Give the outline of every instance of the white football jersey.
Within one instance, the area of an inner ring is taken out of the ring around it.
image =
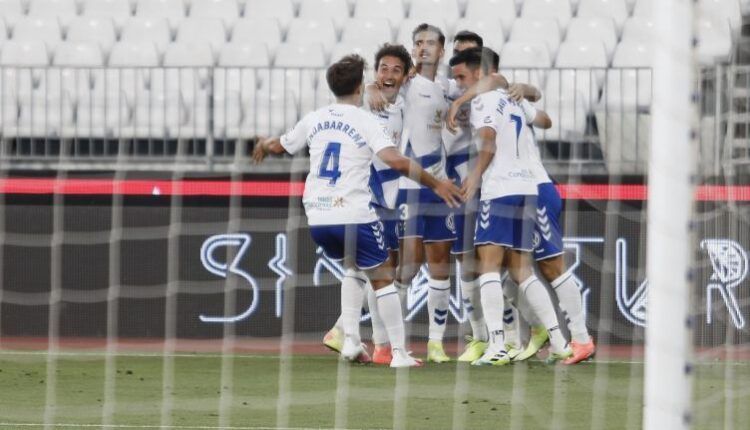
[[[471,123],[475,132],[485,127],[493,128],[496,133],[496,151],[492,161],[482,176],[481,200],[490,200],[511,195],[537,195],[537,180],[531,166],[533,157],[530,150],[534,144],[532,131],[527,126],[523,111],[520,106],[509,98],[504,90],[496,90],[479,95],[473,99],[471,109]],[[482,142],[477,139],[478,145]]]
[[[373,169],[376,171],[371,175],[370,182],[370,187],[373,198],[373,202],[385,208],[394,209],[396,206],[396,201],[398,193],[400,173],[392,169],[386,164],[376,155],[373,158]],[[404,104],[404,98],[397,94],[396,102],[388,105],[384,111],[380,112],[372,112],[367,99],[363,105],[363,109],[373,114],[389,135],[396,146],[400,145],[403,126]]]
[[[369,113],[352,105],[334,104],[309,113],[291,130],[281,137],[281,143],[286,151],[293,154],[300,150],[307,144],[310,154],[310,171],[307,176],[303,197],[303,202],[310,226],[370,223],[378,219],[370,205],[371,197],[369,187],[372,159],[375,154],[383,149],[394,146],[390,138],[375,118]]]
[[[446,167],[446,172],[447,176],[453,179],[459,179],[462,183],[468,173],[468,166],[469,156],[471,149],[471,125],[470,121],[471,103],[469,102],[460,106],[456,115],[457,129],[455,134],[451,132],[445,126],[442,131],[442,137],[447,154]],[[462,96],[464,91],[460,89],[454,79],[450,79],[447,98],[450,103]]]
[[[445,95],[447,88],[447,82],[439,78],[434,82],[420,75],[417,75],[401,88],[405,103],[401,153],[417,162],[428,172],[439,179],[445,178],[445,154],[441,134],[448,107]],[[400,180],[400,188],[411,189],[423,188],[420,184],[403,176]]]

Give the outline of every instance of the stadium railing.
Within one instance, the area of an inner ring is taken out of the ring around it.
[[[333,101],[325,82],[324,69],[191,67],[177,68],[117,68],[1,67],[0,72],[0,135],[3,141],[0,162],[6,169],[110,169],[285,172],[292,166],[289,160],[282,158],[258,167],[246,162],[257,136],[280,135],[309,111]],[[514,81],[528,81],[538,86],[544,94],[538,106],[548,111],[554,124],[551,130],[537,132],[545,162],[553,173],[626,175],[646,173],[650,140],[651,69],[645,68],[571,69],[506,69]],[[721,164],[744,169],[750,162],[746,133],[750,119],[740,105],[748,100],[748,67],[719,65],[702,69],[701,162],[704,172],[716,172]]]

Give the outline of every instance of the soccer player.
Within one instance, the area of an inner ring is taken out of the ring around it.
[[[400,144],[403,125],[403,114],[404,102],[399,93],[401,86],[407,77],[412,65],[410,53],[401,45],[384,44],[375,54],[376,86],[389,103],[383,111],[373,113],[392,139],[395,144]],[[376,156],[373,160],[372,173],[370,177],[370,188],[373,198],[372,204],[385,228],[384,234],[391,264],[394,270],[397,264],[399,243],[397,227],[399,216],[396,206],[399,174]],[[367,301],[371,316],[373,349],[372,363],[386,365],[390,364],[392,356],[386,333],[376,310],[377,301],[372,287],[368,285]],[[338,318],[337,324],[324,336],[324,344],[332,350],[340,351],[343,341],[342,317]],[[361,108],[370,111],[370,102],[366,100]]]
[[[532,158],[532,168],[538,180],[538,191],[536,221],[534,236],[534,255],[540,275],[551,285],[556,295],[559,305],[569,316],[568,328],[571,334],[570,345],[573,351],[573,356],[563,361],[564,364],[575,364],[594,356],[595,350],[593,339],[588,332],[583,311],[581,294],[571,274],[565,269],[563,245],[560,217],[562,210],[562,203],[559,193],[543,165],[535,137],[531,152]],[[529,343],[524,350],[513,357],[514,361],[522,361],[535,355],[548,340],[547,330],[539,322],[533,312],[525,304],[523,296],[517,298],[523,317],[533,323]],[[509,87],[509,95],[512,100],[522,104],[528,111],[532,107],[522,99],[538,99],[541,95],[534,87],[522,84],[514,84]],[[446,121],[448,127],[455,126],[458,120],[457,113],[477,92],[477,88],[471,88],[453,102]],[[549,117],[545,114],[531,123],[537,128],[550,128]],[[490,87],[496,84],[487,83]]]
[[[503,292],[500,272],[504,266],[548,331],[552,347],[549,362],[568,358],[572,353],[560,331],[555,311],[547,291],[533,273],[531,256],[537,192],[536,179],[530,167],[532,131],[525,125],[536,117],[536,111],[525,112],[518,103],[510,99],[504,90],[495,90],[480,95],[472,101],[470,120],[480,147],[476,168],[472,170],[463,184],[464,200],[470,201],[481,187],[480,208],[476,223],[475,244],[477,250],[480,294],[490,339],[484,354],[471,364],[478,365],[505,365],[511,361],[506,351],[503,326]],[[478,81],[488,70],[482,70],[482,64],[498,64],[499,57],[490,48],[465,50],[453,57],[450,62],[456,81],[464,88]]]
[[[406,290],[426,259],[429,273],[427,298],[429,325],[429,335],[427,360],[438,363],[450,361],[443,348],[443,339],[449,311],[450,283],[450,249],[455,237],[454,216],[450,209],[430,190],[408,178],[400,178],[398,202],[401,220],[400,243],[400,261],[397,278],[403,301],[406,302]],[[411,53],[418,73],[405,84],[402,91],[405,101],[404,124],[404,136],[402,140],[402,153],[418,163],[425,169],[437,177],[445,178],[445,157],[441,133],[448,105],[446,101],[447,81],[436,79],[439,65],[444,52],[445,37],[439,28],[425,23],[416,27],[412,34],[413,48]]]
[[[336,97],[336,103],[307,114],[294,128],[281,137],[264,139],[254,148],[253,157],[256,162],[261,162],[267,154],[295,153],[308,145],[310,152],[310,172],[306,179],[303,201],[313,239],[329,258],[343,260],[346,272],[341,291],[341,303],[345,338],[341,353],[342,359],[355,360],[363,350],[359,332],[359,316],[364,294],[363,274],[369,279],[377,297],[377,309],[384,324],[392,347],[391,367],[417,367],[422,364],[406,352],[403,318],[396,288],[393,283],[392,269],[385,246],[382,225],[370,205],[371,195],[368,187],[372,158],[374,153],[393,169],[428,187],[451,207],[458,206],[460,199],[457,187],[449,181],[438,180],[412,161],[400,155],[390,138],[372,116],[360,109],[363,91],[364,60],[355,54],[343,58],[329,67],[326,74],[328,85]]]
[[[455,218],[457,238],[451,251],[461,263],[461,288],[464,305],[472,328],[472,335],[458,361],[472,362],[480,357],[484,352],[488,338],[477,282],[475,250],[473,240],[477,201],[471,201],[457,211]],[[447,153],[446,170],[449,177],[462,184],[471,166],[469,161],[476,156],[471,143],[471,127],[469,123],[470,100],[465,98],[466,102],[461,104],[453,103],[449,111],[452,127],[447,123],[442,133]],[[484,77],[467,89],[460,88],[455,79],[449,80],[448,100],[452,102],[460,98],[466,92],[473,94],[486,87],[486,90],[508,86],[507,80],[497,72],[498,64],[486,64]],[[454,38],[453,47],[453,55],[467,49],[483,47],[483,38],[476,33],[465,30],[457,33]],[[508,303],[504,312],[506,324],[505,333],[511,356],[521,353],[517,330],[508,330],[515,326],[514,321],[508,322],[508,316],[513,316],[513,309]],[[521,95],[533,98],[540,96],[539,90],[531,86],[516,85],[517,89],[523,90]]]

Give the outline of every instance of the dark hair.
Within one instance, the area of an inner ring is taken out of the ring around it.
[[[375,70],[377,71],[381,59],[386,56],[392,56],[397,58],[403,62],[404,69],[407,74],[412,67],[412,61],[411,56],[407,49],[403,45],[397,44],[395,45],[386,43],[379,48],[375,55]]]
[[[457,53],[450,59],[449,64],[452,67],[461,64],[466,64],[467,67],[473,70],[481,67],[484,74],[488,74],[497,71],[499,64],[499,55],[489,48],[485,47],[481,48],[472,48],[466,49]]]
[[[441,30],[437,27],[426,23],[422,23],[415,28],[412,33],[412,42],[417,34],[421,32],[428,31],[432,32],[438,35],[439,44],[444,47],[445,43],[445,36]]]
[[[476,33],[468,30],[464,30],[455,34],[454,38],[454,42],[475,42],[479,48],[483,47],[483,38]]]
[[[352,95],[361,84],[363,80],[363,75],[366,64],[365,60],[360,56],[356,54],[352,54],[343,57],[327,69],[326,75],[326,79],[330,89],[336,97],[340,97]]]

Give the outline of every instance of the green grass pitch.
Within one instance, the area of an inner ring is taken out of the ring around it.
[[[643,398],[643,364],[638,362],[591,362],[576,366],[548,366],[539,361],[517,364],[502,368],[478,368],[456,364],[434,365],[399,373],[384,367],[340,364],[333,355],[292,356],[286,377],[288,412],[279,414],[280,359],[275,356],[226,356],[223,361],[220,355],[186,354],[173,357],[174,385],[165,392],[172,397],[171,424],[174,428],[274,428],[280,425],[291,428],[331,428],[338,424],[348,428],[394,428],[394,403],[406,414],[399,427],[409,429],[477,428],[560,429],[641,429]],[[695,371],[693,424],[695,428],[748,428],[750,413],[746,405],[750,399],[750,363],[715,362],[698,364]],[[164,360],[160,355],[120,355],[115,358],[114,397],[110,428],[157,428],[162,421]],[[55,428],[98,427],[102,422],[105,399],[105,359],[103,354],[74,354],[58,356],[56,374],[56,392],[53,411]],[[39,428],[44,421],[47,390],[47,356],[43,353],[17,353],[0,351],[0,423],[2,428]],[[396,379],[408,382],[408,392],[394,402]],[[221,381],[222,365],[227,369],[231,363],[232,377]],[[348,381],[348,392],[337,389],[337,378]]]

